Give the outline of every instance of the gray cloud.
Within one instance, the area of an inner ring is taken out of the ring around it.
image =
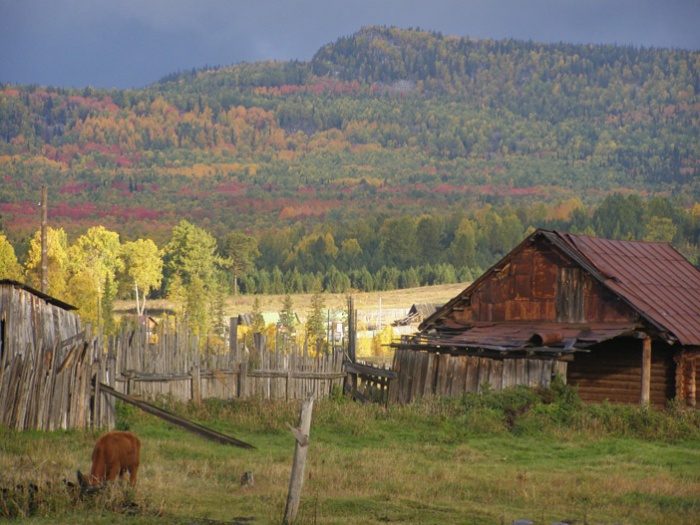
[[[700,50],[700,1],[691,0],[295,0],[0,0],[0,82],[19,84],[31,83],[70,87],[141,87],[169,73],[209,65],[229,65],[240,61],[310,59],[318,48],[369,25],[416,27],[449,35],[499,39],[509,38],[547,42],[602,43],[655,47],[671,47]]]

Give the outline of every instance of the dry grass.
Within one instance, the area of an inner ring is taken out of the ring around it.
[[[529,518],[539,525],[574,519],[578,524],[695,525],[700,511],[700,458],[697,453],[697,426],[678,443],[589,433],[585,428],[571,433],[544,424],[529,433],[514,435],[504,423],[492,431],[466,422],[480,419],[466,417],[464,405],[428,400],[425,405],[380,407],[341,400],[321,400],[315,406],[298,525],[411,523],[432,524],[508,524],[519,518]],[[253,400],[233,403],[211,401],[199,407],[173,407],[221,431],[255,444],[258,450],[246,450],[210,443],[146,415],[132,412],[124,419],[142,439],[142,465],[137,490],[128,513],[106,501],[79,502],[74,508],[57,504],[22,523],[200,524],[210,520],[236,524],[236,518],[251,518],[256,525],[280,523],[284,510],[295,442],[284,423],[296,424],[298,405]],[[5,485],[75,477],[75,468],[87,469],[95,432],[17,433],[0,428],[0,477]],[[251,470],[256,478],[253,486],[241,485],[241,474]]]
[[[382,308],[388,309],[403,309],[407,310],[415,303],[445,303],[467,287],[468,283],[451,284],[378,292],[342,294],[323,293],[324,304],[327,308],[342,309],[347,308],[347,299],[350,294],[354,297],[355,308],[359,310],[379,310],[380,297]],[[285,295],[241,295],[236,297],[230,297],[226,299],[225,314],[229,317],[251,312],[256,298],[259,302],[261,311],[282,311]],[[312,294],[295,294],[291,296],[295,310],[301,314],[307,312],[310,308]],[[156,312],[172,310],[172,304],[165,300],[154,300],[148,302],[149,311]],[[120,314],[134,309],[134,301],[116,301],[115,306],[115,313]]]

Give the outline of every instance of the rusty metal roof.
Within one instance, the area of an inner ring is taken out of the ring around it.
[[[681,345],[700,346],[700,272],[668,243],[615,240],[538,229],[501,260],[479,277],[468,287],[420,325],[418,330],[425,330],[435,326],[435,322],[439,319],[448,331],[458,329],[465,333],[478,334],[466,326],[453,326],[448,319],[449,312],[456,308],[497,269],[501,267],[519,250],[537,238],[544,238],[638,313],[643,320],[660,332],[667,334],[670,341],[677,340]],[[512,325],[502,322],[503,329],[512,329]]]
[[[591,266],[598,272],[591,272],[601,283],[626,302],[645,319],[657,328],[670,333],[683,345],[700,345],[700,272],[668,243],[613,240],[555,232],[540,231],[557,246],[570,248],[574,253],[566,252]]]

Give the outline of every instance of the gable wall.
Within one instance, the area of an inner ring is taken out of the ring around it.
[[[633,320],[638,316],[631,309],[573,263],[544,243],[534,243],[513,254],[512,258],[498,271],[492,273],[472,294],[467,304],[460,310],[453,311],[450,316],[457,321],[464,323],[483,321],[592,322],[613,322]]]

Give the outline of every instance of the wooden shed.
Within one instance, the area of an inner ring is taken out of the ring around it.
[[[404,402],[429,394],[453,395],[480,390],[486,384],[495,389],[517,384],[548,385],[555,373],[577,388],[580,397],[586,402],[641,403],[662,407],[674,397],[696,407],[696,388],[700,354],[700,272],[667,243],[610,240],[538,229],[453,299],[420,324],[419,332],[394,344],[396,350],[394,364],[398,377],[390,389],[390,400]]]
[[[409,310],[406,316],[391,323],[393,327],[415,325],[420,324],[420,323],[438,310],[443,305],[436,303],[414,303]]]
[[[76,308],[20,283],[9,280],[0,280],[0,421],[4,426],[20,430],[29,429],[49,430],[85,427],[92,423],[91,390],[91,378],[96,357],[94,349],[87,344],[80,318],[73,312]]]

